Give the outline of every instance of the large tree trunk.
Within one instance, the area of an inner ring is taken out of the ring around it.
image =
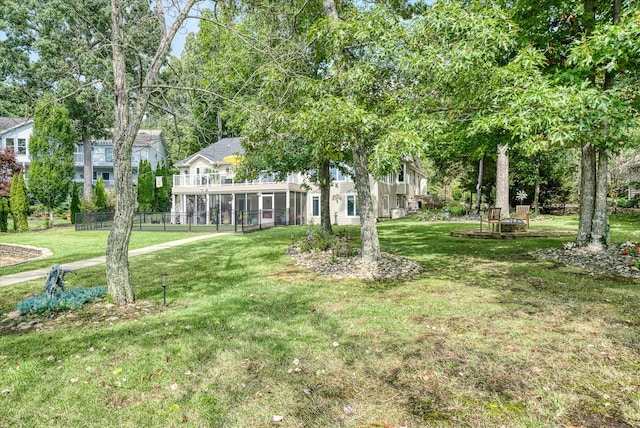
[[[120,305],[135,302],[134,288],[131,280],[128,257],[128,250],[134,215],[135,195],[132,178],[131,164],[132,150],[132,140],[129,135],[130,105],[129,94],[126,82],[125,51],[125,44],[123,18],[122,14],[124,6],[120,0],[111,0],[113,66],[115,106],[115,123],[113,135],[114,149],[115,209],[115,215],[112,227],[109,235],[106,253],[106,273],[109,292],[114,299],[114,303]]]
[[[609,245],[609,225],[607,209],[608,183],[608,164],[609,156],[606,148],[602,147],[598,151],[598,162],[596,174],[594,212],[592,222],[590,247],[600,250]]]
[[[84,199],[91,202],[93,195],[93,186],[92,182],[93,178],[92,163],[92,152],[91,135],[85,135],[83,139],[83,173],[84,177],[83,182],[83,191]]]
[[[483,177],[483,173],[484,155],[479,161],[478,172],[478,176],[476,188],[476,215],[480,215],[481,205],[482,193]]]
[[[507,153],[508,149],[508,144],[498,145],[496,181],[496,207],[501,208],[501,217],[509,217],[509,161]]]
[[[121,305],[135,302],[134,286],[131,280],[128,258],[128,251],[136,204],[136,196],[133,184],[131,162],[133,144],[146,110],[153,86],[169,51],[171,42],[197,0],[187,0],[182,8],[174,18],[171,28],[168,32],[164,13],[165,6],[161,0],[155,1],[155,12],[160,25],[161,35],[157,49],[143,80],[135,92],[137,96],[134,102],[129,95],[134,91],[127,86],[125,58],[125,24],[123,18],[123,11],[130,6],[129,2],[121,0],[111,0],[112,52],[115,103],[114,104],[115,122],[113,139],[114,145],[114,170],[116,201],[114,221],[109,235],[106,256],[106,272],[108,289],[116,304]]]
[[[534,209],[534,213],[539,216],[540,212],[539,204],[540,186],[540,160],[538,155],[536,158],[536,172],[533,203]]]
[[[353,146],[353,165],[355,173],[355,186],[357,194],[357,206],[360,212],[361,235],[362,247],[362,258],[367,261],[376,261],[380,260],[381,256],[376,224],[377,220],[374,213],[371,191],[368,165],[369,159],[369,150],[365,141],[357,141]],[[323,0],[323,8],[325,15],[334,20],[338,20],[339,18],[335,0]],[[346,70],[347,66],[342,55],[338,55],[335,59],[339,66]]]
[[[364,144],[360,143],[353,148],[353,161],[355,173],[355,186],[357,194],[357,206],[359,207],[360,215],[362,250],[362,258],[367,261],[376,261],[380,260],[381,256],[376,224],[377,220],[374,213],[369,174],[368,165],[369,152]]]
[[[589,142],[582,143],[581,160],[580,190],[579,227],[576,242],[578,246],[584,246],[588,244],[591,238],[591,231],[595,204],[596,182],[596,168],[595,149]]]
[[[321,206],[320,212],[321,218],[321,228],[326,232],[333,233],[331,222],[330,203],[330,188],[331,184],[330,163],[328,159],[321,160],[320,170],[319,185],[321,194],[320,198]]]

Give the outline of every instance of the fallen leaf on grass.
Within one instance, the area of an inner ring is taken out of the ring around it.
[[[279,415],[274,415],[272,419],[273,422],[281,422],[283,420],[283,416]]]
[[[346,414],[351,414],[355,413],[355,410],[350,406],[345,406],[343,409]]]
[[[71,378],[70,381],[72,383],[78,382],[80,380],[77,378]]]
[[[123,369],[121,368],[123,367],[119,367],[117,368],[113,371],[113,375],[117,375],[121,373]]]

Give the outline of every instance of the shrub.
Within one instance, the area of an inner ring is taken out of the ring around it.
[[[26,187],[22,171],[14,175],[11,183],[10,196],[10,208],[12,213],[14,230],[20,232],[24,232],[29,230],[28,222],[29,204]]]
[[[5,198],[1,197],[0,198],[0,232],[8,232],[8,223],[9,207],[7,202]]]
[[[455,206],[450,206],[448,207],[450,216],[453,217],[461,217],[467,214],[467,210],[464,206],[458,205],[453,205]]]
[[[71,198],[69,210],[71,218],[71,223],[75,224],[76,220],[76,214],[80,212],[81,208],[80,209],[79,187],[77,183],[73,183],[71,191]]]
[[[319,228],[315,228],[307,230],[307,236],[300,241],[300,250],[304,252],[309,251],[331,251],[334,257],[347,257],[355,255],[356,250],[350,248],[349,243],[349,237],[346,233],[338,233],[334,235],[327,232]]]
[[[438,196],[431,194],[432,195],[428,195],[420,196],[419,198],[422,202],[422,208],[425,209],[437,209],[442,208],[444,207],[444,203]]]
[[[103,286],[98,286],[87,289],[79,287],[56,293],[54,297],[50,298],[45,294],[40,295],[28,298],[18,303],[17,308],[22,315],[31,314],[39,314],[43,313],[60,312],[72,309],[80,309],[84,303],[90,302],[98,298],[104,297],[107,293],[107,287]]]

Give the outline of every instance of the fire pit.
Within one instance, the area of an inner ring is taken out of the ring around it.
[[[526,231],[526,224],[524,220],[513,218],[509,218],[501,220],[501,232],[522,232]]]

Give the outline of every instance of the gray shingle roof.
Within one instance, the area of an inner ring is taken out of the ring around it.
[[[27,122],[31,119],[27,118],[19,117],[0,117],[0,132],[13,128],[14,128]]]
[[[243,154],[244,150],[241,144],[243,137],[234,137],[230,138],[224,138],[176,163],[176,167],[186,166],[196,157],[200,156],[205,158],[211,162],[222,162],[225,157],[237,154]]]

